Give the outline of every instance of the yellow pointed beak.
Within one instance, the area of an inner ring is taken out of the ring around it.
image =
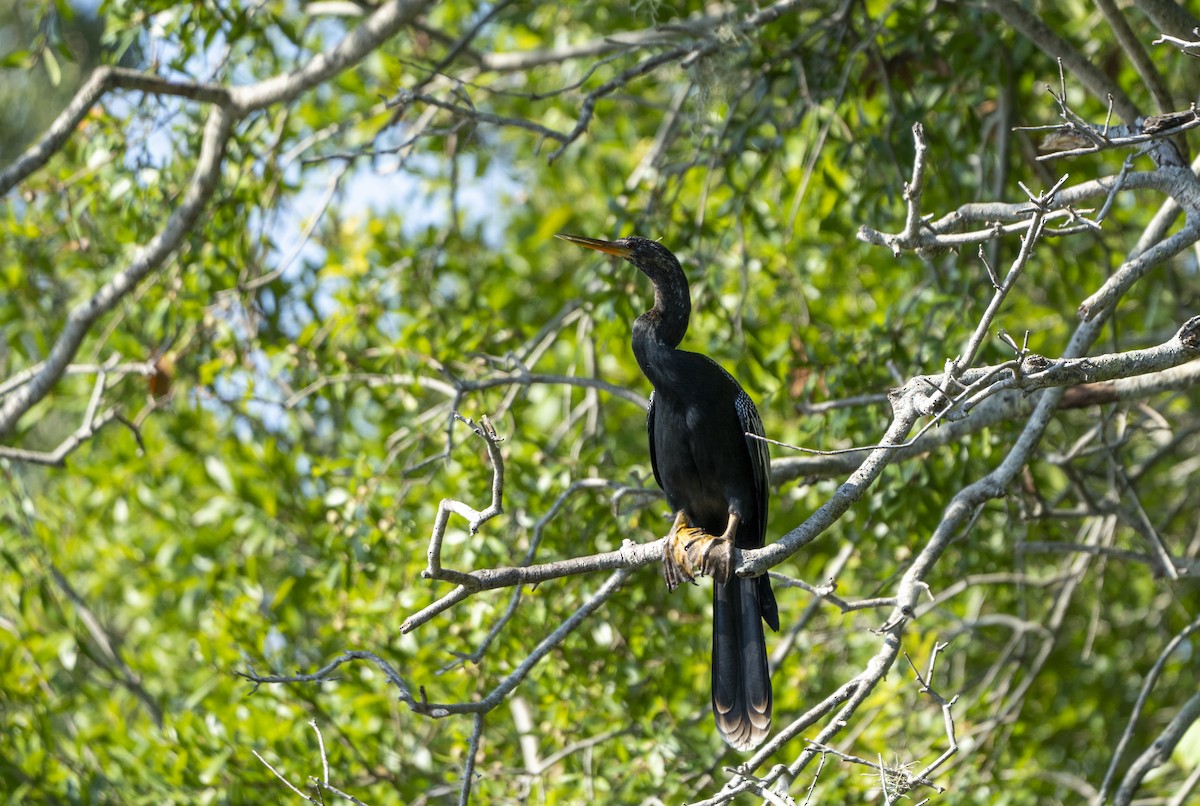
[[[555,237],[587,248],[623,258],[630,258],[633,252],[630,248],[608,241],[561,233],[557,233]]]

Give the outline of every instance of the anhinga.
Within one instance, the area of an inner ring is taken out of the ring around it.
[[[716,724],[725,741],[738,750],[749,750],[761,743],[771,728],[772,696],[762,620],[778,631],[778,610],[767,576],[745,579],[732,574],[732,546],[742,549],[763,547],[767,519],[769,456],[764,442],[747,437],[747,433],[763,435],[762,423],[753,402],[733,377],[709,357],[677,349],[688,328],[691,306],[687,280],[676,257],[659,243],[636,236],[609,241],[559,234],[559,238],[629,261],[654,283],[654,306],[635,320],[631,347],[641,369],[653,386],[647,420],[652,469],[675,516],[664,548],[663,573],[670,589],[700,573],[714,576],[712,676],[712,703]]]

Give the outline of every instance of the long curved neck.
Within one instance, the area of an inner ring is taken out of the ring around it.
[[[654,386],[659,387],[671,384],[670,370],[676,351],[686,332],[689,322],[691,306],[687,280],[680,269],[653,278],[655,294],[653,307],[638,317],[634,324],[632,334],[633,351],[641,369]]]

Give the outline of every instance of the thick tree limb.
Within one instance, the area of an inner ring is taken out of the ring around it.
[[[1189,217],[1188,225],[1163,241],[1159,242],[1146,251],[1128,260],[1093,294],[1080,305],[1078,311],[1081,318],[1090,320],[1121,296],[1151,268],[1180,253],[1200,240],[1200,217]],[[1194,206],[1189,209],[1200,211],[1200,206]]]
[[[173,81],[133,70],[104,65],[96,68],[44,134],[11,164],[0,172],[0,196],[7,194],[14,186],[43,166],[67,141],[90,110],[112,89],[126,89],[185,98],[223,106],[229,105],[230,97],[227,88],[214,85]]]
[[[251,112],[292,99],[356,64],[414,19],[431,4],[429,0],[391,0],[377,7],[375,11],[349,32],[329,51],[317,54],[295,71],[274,76],[254,84],[231,88],[230,93],[234,113],[240,118]]]
[[[0,440],[12,434],[22,416],[54,387],[77,352],[94,323],[148,275],[160,268],[191,232],[215,190],[220,176],[226,144],[237,122],[251,112],[290,99],[324,81],[362,59],[429,5],[428,0],[393,0],[382,5],[330,51],[318,54],[293,73],[276,76],[251,85],[224,89],[207,85],[166,81],[155,76],[103,67],[97,69],[46,134],[0,175],[0,194],[5,192],[48,160],[66,141],[85,114],[109,89],[124,87],[191,98],[212,104],[191,183],[179,206],[170,215],[157,235],[91,298],[73,309],[40,370],[26,384],[0,401]]]
[[[40,370],[23,385],[0,401],[0,439],[15,431],[18,420],[58,382],[96,321],[111,309],[146,276],[160,267],[192,230],[215,190],[220,175],[225,148],[234,120],[224,107],[214,105],[204,131],[197,166],[180,206],[171,213],[160,232],[134,256],[130,264],[107,282],[89,299],[73,308]]]
[[[1193,37],[1195,29],[1200,26],[1200,18],[1189,12],[1186,5],[1175,0],[1134,0],[1134,6],[1151,20],[1155,27],[1165,34],[1169,34],[1179,38]]]
[[[1061,59],[1066,69],[1097,99],[1111,98],[1114,110],[1127,122],[1131,122],[1139,116],[1139,111],[1124,91],[1069,42],[1050,29],[1041,19],[1028,9],[1013,0],[987,0],[987,5],[993,8],[999,15],[1052,59]]]
[[[1200,362],[1194,361],[1147,374],[1068,386],[1059,405],[1060,410],[1110,403],[1146,399],[1162,393],[1190,389],[1200,384]],[[1034,402],[1029,396],[1012,388],[1004,388],[971,409],[969,416],[942,424],[918,437],[896,451],[894,462],[910,461],[940,447],[958,442],[987,428],[1027,416],[1032,410]],[[796,479],[810,481],[834,477],[853,471],[860,462],[857,449],[838,452],[826,452],[822,455],[777,458],[772,462],[771,471],[772,482],[778,485]],[[926,376],[934,380],[940,376]]]

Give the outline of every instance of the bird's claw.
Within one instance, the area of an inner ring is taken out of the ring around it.
[[[685,550],[692,569],[698,574],[711,577],[718,583],[725,584],[731,579],[733,566],[733,542],[724,537],[712,535],[697,529],[688,531],[696,536],[686,544]]]
[[[695,582],[695,578],[687,551],[689,544],[685,542],[681,534],[692,530],[687,525],[683,513],[679,512],[666,538],[663,549],[663,576],[670,592],[684,582]]]
[[[673,590],[685,581],[695,583],[695,576],[709,576],[721,584],[727,583],[732,576],[733,564],[733,541],[723,536],[715,536],[699,528],[687,526],[683,515],[679,512],[664,544],[663,574],[669,590]]]

